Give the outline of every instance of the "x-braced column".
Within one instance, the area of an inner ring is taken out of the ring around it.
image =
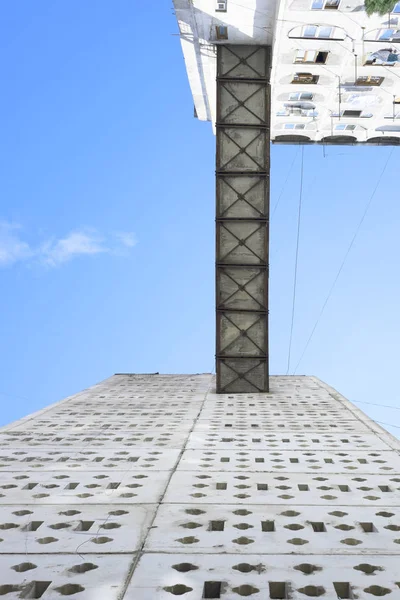
[[[217,125],[216,180],[216,366],[218,393],[243,393],[268,391],[268,254],[269,240],[270,94],[269,81],[271,54],[268,46],[219,45],[217,49]]]

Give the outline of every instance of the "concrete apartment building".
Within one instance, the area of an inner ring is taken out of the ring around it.
[[[242,0],[212,1],[208,0],[173,0],[181,36],[181,42],[197,118],[217,123],[217,50],[222,45],[265,45],[271,47],[271,114],[270,133],[272,142],[398,144],[400,136],[400,2],[395,5],[392,13],[382,16],[376,14],[368,18],[362,0]]]
[[[211,122],[216,136],[216,386],[218,393],[267,392],[269,376],[268,323],[270,142],[294,144],[339,144],[396,145],[400,143],[400,22],[400,1],[389,15],[368,17],[362,0],[202,0],[173,0],[188,78],[193,96],[195,117]]]
[[[24,598],[95,600],[199,600],[205,598],[268,600],[281,599],[306,600],[311,597],[332,600],[351,598],[370,600],[380,595],[392,600],[400,599],[400,443],[335,391],[314,377],[271,377],[269,394],[215,394],[215,376],[203,375],[116,375],[93,387],[1,429],[0,434],[0,596],[8,600]]]
[[[327,600],[386,598],[400,600],[400,442],[326,384],[313,377],[268,375],[268,251],[270,142],[396,144],[400,138],[396,109],[400,93],[397,73],[398,5],[387,18],[367,18],[362,5],[354,0],[283,0],[281,4],[259,0],[175,0],[183,51],[198,119],[212,121],[216,135],[216,324],[216,375],[144,375],[118,374],[82,392],[0,429],[0,596],[8,600],[24,598],[95,600],[198,600],[203,599],[302,600],[317,597]]]

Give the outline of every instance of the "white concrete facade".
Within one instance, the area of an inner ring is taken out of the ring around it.
[[[233,600],[248,596],[255,600],[290,598],[297,600],[318,596],[325,599],[354,598],[365,600],[378,596],[400,600],[400,442],[376,424],[334,390],[313,377],[271,377],[269,394],[215,394],[215,376],[203,375],[116,375],[93,387],[0,430],[0,595],[8,600],[20,598],[58,599],[68,595],[79,600],[158,600],[216,598]]]
[[[239,2],[226,0],[224,12],[217,10],[220,3],[209,0],[174,0],[181,36],[181,42],[198,119],[216,122],[215,69],[215,48],[218,43],[237,44],[273,45],[271,139],[275,142],[360,143],[391,144],[400,142],[400,1],[390,15],[367,17],[362,0],[243,0]]]

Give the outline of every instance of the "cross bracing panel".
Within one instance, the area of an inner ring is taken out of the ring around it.
[[[216,345],[217,393],[233,392],[240,393],[268,391],[268,275],[269,217],[269,117],[270,97],[269,88],[270,48],[266,46],[238,46],[220,45],[217,51],[217,81],[216,224],[216,288],[217,336]]]

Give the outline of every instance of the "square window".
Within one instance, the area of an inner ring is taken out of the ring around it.
[[[217,0],[215,11],[218,12],[227,12],[227,0],[219,0],[218,2]]]
[[[220,598],[221,596],[221,586],[222,582],[212,581],[204,582],[203,593],[202,597],[205,599],[213,599]]]
[[[326,528],[324,523],[322,522],[312,522],[310,523],[312,527],[314,532],[326,532]]]
[[[304,50],[297,50],[295,60],[295,62],[304,62],[306,54],[306,51]]]
[[[365,533],[369,533],[376,532],[377,530],[373,524],[374,523],[368,522],[360,522],[360,525],[362,529]]]
[[[286,582],[269,582],[269,596],[271,599],[278,600],[283,600],[287,598],[288,598],[288,587]]]
[[[325,26],[321,26],[318,30],[318,37],[321,38],[330,38],[332,35],[333,31],[333,27]]]
[[[311,38],[315,37],[318,29],[317,26],[312,25],[308,25],[303,28],[303,37],[311,37]]]
[[[295,83],[308,84],[315,84],[319,81],[319,76],[317,75],[313,75],[310,73],[295,73],[292,80],[292,83],[297,84]]]
[[[309,491],[309,486],[306,484],[298,484],[298,487],[299,491]]]
[[[361,117],[361,115],[362,111],[356,110],[344,110],[342,116],[344,117],[348,117],[357,118]],[[342,442],[345,442],[345,440],[342,440]]]
[[[228,39],[228,30],[227,26],[221,26],[223,25],[219,26],[216,26],[216,36],[217,40],[224,40]]]
[[[340,0],[326,0],[325,5],[325,9],[330,10],[339,8]]]
[[[385,485],[382,485],[378,486],[382,493],[383,492],[390,492],[391,490],[389,486]]]
[[[347,582],[333,582],[333,585],[338,598],[342,600],[353,598],[351,587],[349,583]]]
[[[209,526],[209,531],[224,531],[224,527],[225,521],[210,521]]]
[[[378,33],[378,39],[383,41],[391,39],[395,30],[393,29],[380,29]]]

